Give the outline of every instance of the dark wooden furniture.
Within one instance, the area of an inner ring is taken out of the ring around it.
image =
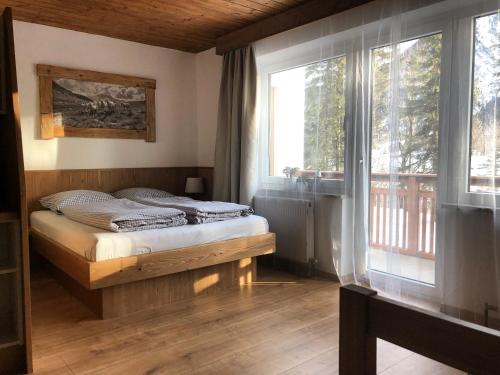
[[[491,375],[500,373],[500,332],[442,314],[421,309],[380,296],[373,290],[354,285],[349,285],[340,288],[340,328],[339,375],[365,375],[376,374],[376,339],[379,338],[435,360],[469,373]]]
[[[6,8],[2,15],[0,28],[1,32],[0,45],[1,56],[0,61],[2,106],[0,116],[0,374],[7,374],[23,372],[31,372],[31,326],[29,280],[28,239],[28,223],[25,190],[24,171],[21,136],[19,105],[13,39],[12,16],[10,8]]]

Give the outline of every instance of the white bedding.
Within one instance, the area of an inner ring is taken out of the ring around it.
[[[265,218],[255,215],[224,221],[206,224],[190,225],[169,228],[120,233],[114,233],[73,221],[61,215],[56,214],[50,211],[36,211],[31,214],[31,227],[41,232],[50,238],[92,261],[98,261],[168,250],[243,237],[268,233],[268,223]]]

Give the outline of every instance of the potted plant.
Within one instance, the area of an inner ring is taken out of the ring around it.
[[[283,169],[283,173],[286,177],[285,182],[285,188],[288,189],[293,187],[294,183],[299,172],[299,168],[295,167],[290,167],[288,166]]]

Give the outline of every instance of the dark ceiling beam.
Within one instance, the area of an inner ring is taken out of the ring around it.
[[[221,55],[228,51],[246,46],[256,41],[309,23],[344,11],[369,2],[373,0],[312,0],[289,10],[229,33],[217,38],[216,43],[216,54]]]

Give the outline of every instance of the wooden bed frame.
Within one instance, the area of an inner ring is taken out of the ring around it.
[[[271,233],[217,242],[190,247],[166,251],[95,262],[90,261],[40,232],[32,228],[30,232],[30,249],[35,251],[43,257],[50,272],[61,284],[103,319],[117,317],[203,294],[244,285],[256,279],[256,256],[275,253],[275,235]],[[151,186],[179,194],[175,186],[183,186],[184,182],[178,183],[176,178],[172,178],[170,183],[163,184],[157,180],[169,175],[168,168],[142,168],[140,169],[38,171],[26,171],[28,205],[30,212],[39,208],[37,202],[40,197],[56,192],[74,189],[89,189],[109,192],[131,186]],[[176,171],[175,176],[193,176],[193,169],[184,173]],[[144,175],[146,181],[142,183],[137,181],[137,174]]]

